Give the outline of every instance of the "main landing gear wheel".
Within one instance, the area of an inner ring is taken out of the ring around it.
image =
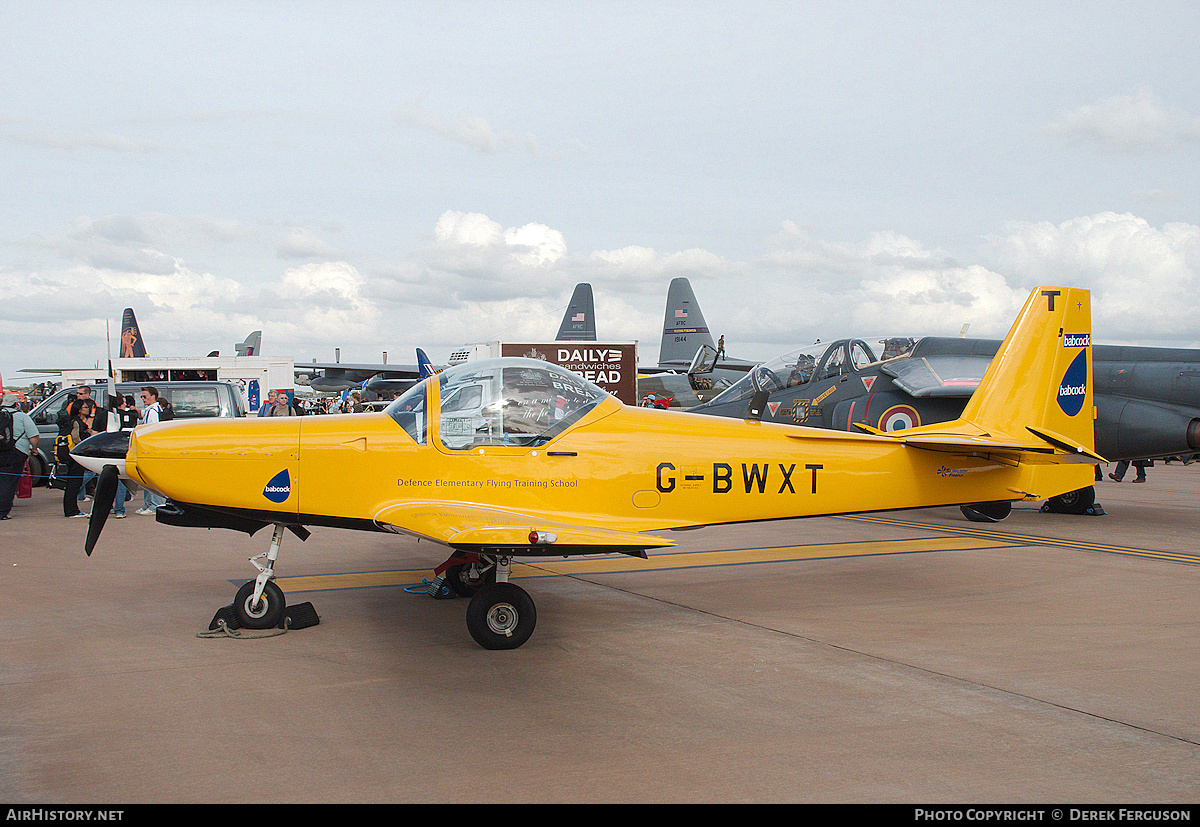
[[[536,624],[536,609],[530,596],[521,588],[510,583],[504,582],[483,587],[472,599],[467,610],[467,626],[471,635],[479,645],[486,649],[498,650],[519,648],[532,634]]]
[[[1094,505],[1096,495],[1093,485],[1047,499],[1046,510],[1055,513],[1076,514],[1081,515],[1086,513]]]
[[[239,588],[233,606],[236,618],[242,627],[255,630],[276,628],[282,618],[286,604],[283,592],[274,582],[268,581],[258,602],[253,601],[256,580],[250,580]]]

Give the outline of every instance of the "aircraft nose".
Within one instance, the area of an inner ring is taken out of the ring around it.
[[[102,432],[82,441],[71,450],[72,457],[82,466],[99,474],[105,465],[116,465],[123,468],[130,441],[131,431]]]

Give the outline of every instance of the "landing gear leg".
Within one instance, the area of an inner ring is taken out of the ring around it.
[[[468,630],[475,641],[483,648],[497,650],[518,648],[532,636],[536,623],[536,611],[533,600],[522,588],[508,582],[510,560],[506,557],[498,557],[495,566],[496,583],[480,588],[470,602],[466,616]]]
[[[249,581],[239,589],[234,604],[235,617],[242,626],[251,629],[266,629],[275,627],[282,618],[286,603],[282,590],[273,582],[275,578],[274,567],[281,546],[285,525],[275,524],[270,549],[266,553],[250,558],[250,562],[258,569],[259,573],[255,580]],[[256,561],[264,555],[267,559],[266,566]]]

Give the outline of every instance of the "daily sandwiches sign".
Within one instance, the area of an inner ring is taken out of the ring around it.
[[[615,396],[625,404],[637,406],[637,359],[635,342],[610,343],[592,342],[505,343],[501,346],[501,356],[509,356],[533,358],[559,365],[583,377]]]

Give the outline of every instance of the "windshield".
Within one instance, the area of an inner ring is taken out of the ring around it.
[[[610,394],[581,377],[555,365],[531,359],[506,358],[463,363],[439,374],[441,407],[439,421],[440,441],[447,449],[460,450],[489,445],[534,446],[545,444],[604,400]],[[386,412],[420,444],[426,441],[426,380],[389,405]]]
[[[425,407],[427,383],[428,379],[416,384],[386,407],[385,412],[392,418],[420,445],[426,445],[426,426]]]

